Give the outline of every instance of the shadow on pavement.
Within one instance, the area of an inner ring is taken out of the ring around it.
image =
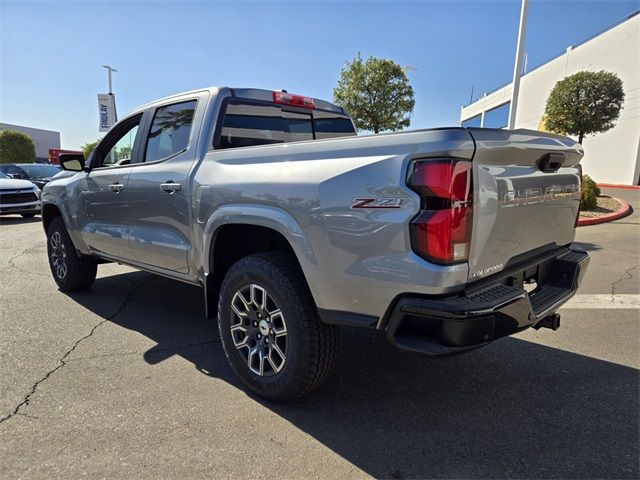
[[[40,216],[25,218],[19,215],[13,215],[9,216],[0,216],[0,225],[11,225],[22,224],[39,223],[42,221]]]
[[[571,244],[577,248],[577,249],[581,249],[588,252],[602,250],[602,248],[600,245],[588,242],[580,242],[576,241]]]
[[[392,347],[382,335],[347,329],[343,333],[338,364],[328,383],[311,397],[295,405],[280,405],[255,399],[362,470],[377,478],[596,478],[638,478],[639,420],[639,370],[513,338],[500,340],[488,347],[462,356],[436,360],[403,354]],[[91,292],[72,296],[82,305],[107,319],[133,286],[139,285],[124,310],[110,320],[116,325],[136,331],[157,343],[143,355],[145,360],[153,365],[177,354],[192,363],[202,373],[222,379],[242,389],[225,361],[214,322],[204,318],[201,289],[138,272],[99,279]]]

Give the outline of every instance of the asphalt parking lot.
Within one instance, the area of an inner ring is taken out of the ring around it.
[[[2,289],[0,300],[0,478],[361,478],[639,478],[640,309],[632,308],[640,293],[639,212],[613,223],[580,228],[576,237],[593,258],[579,301],[563,309],[560,331],[531,330],[466,355],[436,361],[397,352],[382,336],[360,331],[344,330],[339,363],[326,386],[305,401],[292,405],[269,404],[246,393],[227,366],[214,324],[204,318],[200,289],[116,265],[101,265],[95,286],[88,292],[68,295],[58,292],[47,268],[45,238],[38,218],[5,217],[0,222]],[[607,191],[640,207],[640,191]]]

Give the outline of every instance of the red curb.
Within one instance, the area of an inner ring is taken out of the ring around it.
[[[598,187],[603,188],[625,189],[632,190],[640,190],[640,186],[634,186],[615,184],[601,183],[597,183]]]
[[[578,221],[578,226],[585,226],[599,224],[613,221],[623,217],[627,215],[631,212],[631,206],[625,201],[621,199],[614,197],[610,197],[612,198],[620,203],[620,207],[617,211],[607,214],[601,216],[595,217],[580,218]]]

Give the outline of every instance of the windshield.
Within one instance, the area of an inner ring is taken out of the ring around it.
[[[38,177],[51,177],[55,175],[61,171],[60,167],[55,165],[39,164],[20,164],[19,167],[25,171],[29,177],[33,178]]]
[[[0,178],[2,178],[9,179],[10,177],[4,173],[0,171]]]

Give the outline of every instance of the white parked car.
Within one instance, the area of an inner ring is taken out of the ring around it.
[[[29,180],[13,179],[0,171],[0,215],[11,214],[21,214],[24,218],[32,217],[41,212],[41,190]]]

